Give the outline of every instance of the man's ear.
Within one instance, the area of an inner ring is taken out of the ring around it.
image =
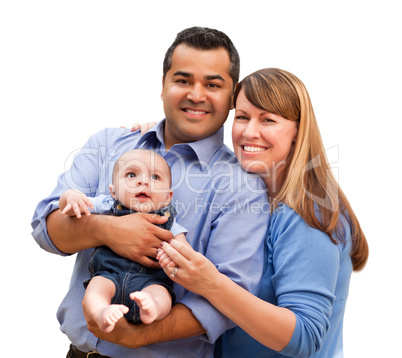
[[[117,199],[116,197],[116,193],[115,188],[113,184],[110,184],[109,186],[109,190],[111,195],[113,199]]]
[[[231,110],[234,109],[234,94],[238,85],[238,82],[234,87],[231,98],[231,108],[230,108]]]
[[[165,81],[164,76],[162,76],[162,86],[161,99],[163,100],[164,85],[164,79]]]

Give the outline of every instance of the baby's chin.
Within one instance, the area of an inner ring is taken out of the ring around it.
[[[156,210],[155,205],[148,203],[138,203],[140,204],[136,204],[130,205],[130,209],[134,211],[139,212],[145,213],[154,211]]]

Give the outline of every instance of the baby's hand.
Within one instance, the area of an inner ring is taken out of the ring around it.
[[[77,190],[68,190],[64,192],[60,198],[59,203],[60,209],[62,209],[61,213],[71,216],[75,216],[80,219],[82,213],[85,213],[88,217],[90,214],[88,207],[93,209],[93,205],[89,198],[83,193]]]
[[[162,267],[178,267],[178,265],[162,250],[164,249],[157,249],[157,254],[156,258],[159,262]]]

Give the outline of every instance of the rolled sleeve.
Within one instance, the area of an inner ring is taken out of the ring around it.
[[[32,228],[33,228],[32,235],[38,244],[42,249],[51,253],[57,254],[63,256],[69,256],[69,254],[64,253],[57,249],[50,238],[47,231],[47,227],[46,220],[48,215],[59,208],[58,198],[54,199],[49,198],[48,200],[45,200],[40,203],[39,204],[34,214],[31,224]]]

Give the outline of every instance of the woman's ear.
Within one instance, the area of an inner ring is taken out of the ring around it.
[[[293,143],[295,143],[297,139],[298,134],[298,130],[296,130],[296,132],[293,138],[292,144]]]
[[[296,125],[296,131],[294,136],[293,139],[292,143],[295,143],[296,142],[299,130],[299,124],[301,123],[297,122]]]

